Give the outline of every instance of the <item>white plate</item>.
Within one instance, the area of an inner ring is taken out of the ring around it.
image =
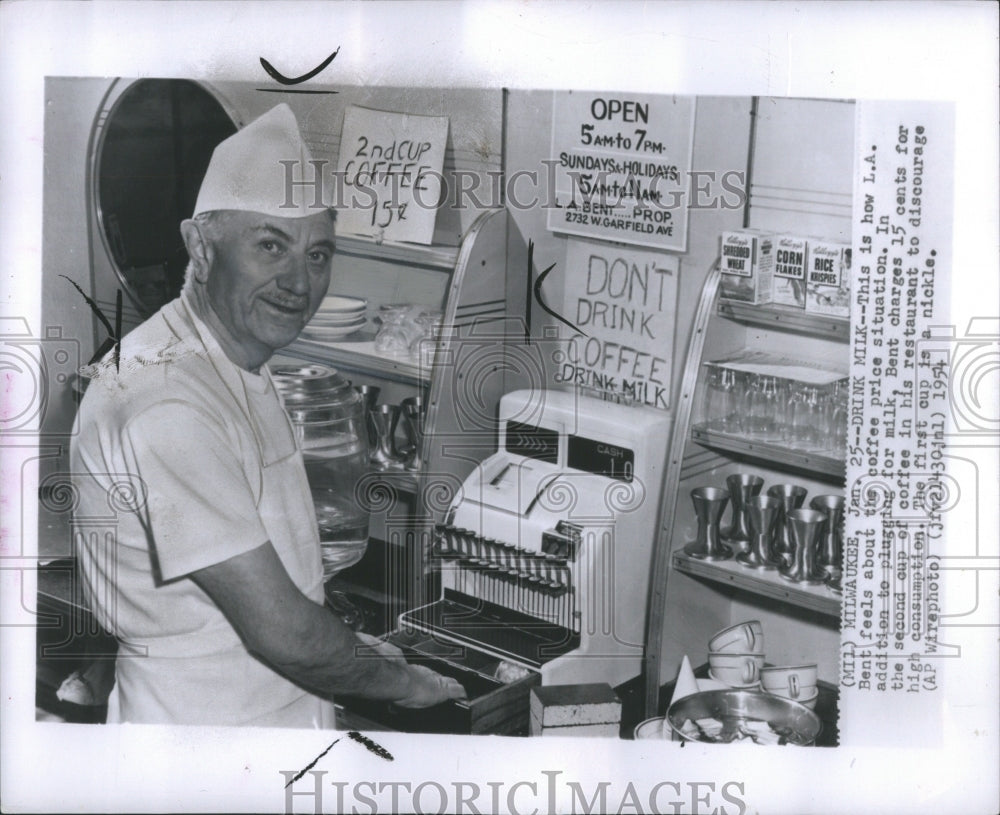
[[[345,327],[349,325],[359,325],[366,322],[366,318],[364,314],[357,316],[352,315],[350,316],[328,315],[318,312],[310,321],[310,325],[317,325],[335,327]]]
[[[328,295],[323,300],[320,307],[322,311],[341,314],[354,314],[362,312],[366,309],[367,301],[363,299],[351,297],[334,295]]]
[[[302,330],[302,336],[308,339],[323,341],[341,338],[356,332],[362,327],[363,324],[335,327],[313,326],[308,326]]]

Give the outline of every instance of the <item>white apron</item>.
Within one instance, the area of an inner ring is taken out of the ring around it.
[[[121,643],[116,668],[116,682],[108,704],[108,722],[146,722],[315,728],[334,728],[335,722],[333,703],[307,693],[250,655],[234,635],[221,650],[193,654],[189,638],[178,636],[151,640],[143,655],[131,654],[128,643]],[[304,467],[292,426],[276,395],[275,387],[266,368],[259,377],[232,366],[205,326],[185,309],[244,416],[249,418],[258,449],[245,460],[245,473],[258,499],[258,514],[277,554],[293,582],[312,600],[321,604],[324,599],[320,547],[314,507]],[[259,473],[259,484],[251,481],[253,472]]]

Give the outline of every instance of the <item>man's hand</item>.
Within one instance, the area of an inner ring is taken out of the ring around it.
[[[418,708],[430,706],[452,699],[464,699],[468,697],[463,686],[455,680],[441,675],[423,666],[407,664],[401,649],[388,642],[358,631],[356,635],[369,650],[407,669],[414,690],[404,698],[395,702],[399,707]]]
[[[407,665],[405,658],[401,649],[385,640],[377,638],[369,634],[362,632],[356,632],[355,635],[361,642],[363,646],[358,649],[358,655],[361,656],[369,655],[373,652],[381,657],[385,658],[405,666]]]
[[[312,692],[325,697],[340,693],[395,702],[405,707],[424,707],[465,696],[465,691],[457,681],[443,677],[424,667],[408,664],[398,648],[365,635],[356,635],[330,610],[306,597],[291,580],[269,542],[248,552],[195,572],[191,576],[225,614],[250,651],[260,656],[278,671]]]
[[[420,708],[432,706],[453,699],[466,699],[466,692],[462,685],[455,679],[443,676],[422,665],[409,665],[412,691],[405,699],[396,700],[395,704],[405,708]]]

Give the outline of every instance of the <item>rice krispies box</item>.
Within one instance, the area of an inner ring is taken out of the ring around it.
[[[850,317],[850,275],[852,250],[850,245],[834,242],[814,240],[810,242],[806,286],[806,312]]]
[[[784,235],[776,237],[772,297],[773,303],[803,308],[806,304],[806,272],[808,243],[805,238]]]
[[[757,305],[771,302],[774,236],[770,233],[757,230],[746,229],[721,233],[720,297]]]

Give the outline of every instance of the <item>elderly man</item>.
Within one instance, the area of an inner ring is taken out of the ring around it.
[[[404,661],[388,647],[358,637],[325,607],[318,531],[301,453],[264,362],[295,338],[316,311],[329,286],[334,245],[334,216],[309,189],[295,204],[284,181],[287,165],[301,176],[311,158],[289,107],[281,104],[217,147],[200,190],[194,216],[180,227],[191,260],[183,293],[123,339],[119,367],[109,358],[96,366],[80,411],[80,433],[71,451],[80,497],[77,519],[115,515],[115,536],[81,535],[78,542],[81,571],[94,614],[120,642],[109,721],[303,727],[332,725],[331,695],[343,692],[420,708],[465,695],[459,683]]]

